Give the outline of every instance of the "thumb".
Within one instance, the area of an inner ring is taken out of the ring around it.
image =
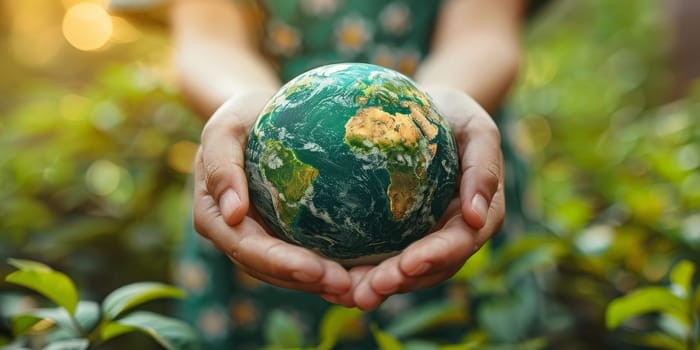
[[[460,188],[461,207],[464,219],[471,227],[478,229],[484,227],[493,198],[503,180],[503,158],[500,147],[500,134],[494,122],[486,115],[485,117],[472,120],[467,127],[466,144],[462,146],[462,157],[461,161],[462,173]]]
[[[238,224],[247,213],[249,208],[248,187],[244,164],[245,160],[245,150],[249,127],[247,120],[238,116],[234,109],[229,108],[228,103],[222,106],[212,117],[203,129],[195,170],[195,181],[199,182],[203,190],[202,195],[210,195],[217,204],[225,222],[230,225]]]

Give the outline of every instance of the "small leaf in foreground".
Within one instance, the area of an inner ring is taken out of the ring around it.
[[[114,291],[107,296],[103,302],[103,308],[105,315],[108,319],[114,319],[124,312],[144,303],[157,299],[166,298],[181,298],[185,296],[185,292],[177,287],[155,282],[141,282],[124,286]]]
[[[55,271],[43,264],[36,262],[25,260],[10,259],[10,264],[20,269],[8,275],[5,279],[7,282],[15,284],[31,289],[44,296],[53,302],[67,310],[72,315],[74,314],[79,300],[77,289],[70,278],[61,272]]]
[[[378,345],[380,350],[401,350],[404,348],[399,341],[395,338],[389,334],[380,330],[376,325],[372,325],[371,330]]]
[[[109,339],[128,332],[127,326],[140,331],[150,336],[161,345],[168,350],[190,350],[199,349],[197,342],[197,338],[192,328],[182,321],[145,311],[137,311],[113,322],[112,325],[103,330],[103,340]],[[125,326],[120,327],[116,325]]]
[[[681,320],[687,319],[684,301],[672,293],[669,289],[659,286],[653,286],[638,289],[627,295],[614,299],[608,306],[606,310],[606,328],[611,329],[616,328],[627,319],[650,312],[663,312],[674,316]]]
[[[670,274],[671,288],[672,292],[682,298],[688,297],[692,290],[692,279],[695,272],[695,265],[691,262],[687,260],[683,260],[675,265]]]
[[[53,269],[47,265],[36,261],[19,259],[10,258],[8,260],[8,264],[20,270],[32,270],[48,272],[53,271]]]
[[[44,331],[53,327],[57,326],[66,331],[74,337],[78,337],[90,332],[97,326],[100,316],[99,307],[97,303],[90,301],[79,301],[74,317],[80,328],[78,330],[74,321],[64,308],[45,308],[33,310],[16,316],[12,319],[13,329],[16,335],[20,335],[26,332],[30,332],[35,333]]]
[[[403,338],[426,330],[438,324],[446,323],[461,322],[465,321],[467,317],[465,308],[460,306],[452,302],[437,301],[418,306],[406,311],[401,317],[396,319],[384,328],[386,332],[397,338]]]
[[[51,343],[51,344],[47,346],[42,350],[85,350],[89,348],[89,341],[86,339],[72,339],[68,340],[65,340]]]
[[[334,306],[328,310],[321,321],[320,330],[320,335],[321,343],[317,349],[328,350],[333,348],[342,335],[347,332],[348,325],[354,322],[359,322],[363,314],[362,310],[355,308],[347,308],[340,306]]]
[[[45,318],[30,314],[20,314],[15,316],[11,318],[12,332],[15,337],[19,337],[27,333],[40,333],[52,328],[56,325],[54,321],[45,319]]]

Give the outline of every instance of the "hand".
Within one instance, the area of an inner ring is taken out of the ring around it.
[[[352,284],[348,272],[336,262],[322,258],[308,250],[285,242],[268,233],[249,203],[247,181],[244,169],[245,149],[249,132],[259,113],[275,91],[259,91],[239,95],[230,99],[218,109],[204,127],[194,169],[194,226],[198,233],[212,241],[217,248],[225,253],[240,268],[252,276],[271,284],[286,288],[328,295],[348,293]]]
[[[457,141],[461,164],[461,176],[458,196],[453,199],[434,232],[408,246],[402,253],[386,260],[376,266],[361,266],[350,269],[353,288],[346,294],[321,294],[327,301],[368,310],[376,309],[390,295],[434,286],[454,275],[471,255],[477,251],[502,225],[505,213],[505,201],[503,189],[503,161],[500,149],[500,134],[494,122],[485,110],[464,92],[452,89],[435,87],[427,90],[440,112],[450,123]]]

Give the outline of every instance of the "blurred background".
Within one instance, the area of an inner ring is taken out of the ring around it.
[[[668,272],[681,258],[700,263],[700,87],[694,80],[700,72],[700,5],[694,0],[560,0],[543,9],[527,28],[525,37],[526,57],[511,105],[519,119],[506,130],[532,169],[526,202],[531,215],[545,223],[527,242],[513,242],[507,268],[483,268],[480,277],[471,272],[466,284],[474,294],[490,297],[503,291],[488,287],[494,278],[508,279],[517,269],[533,274],[544,296],[537,304],[547,309],[546,317],[532,326],[519,333],[479,318],[470,321],[492,340],[508,341],[514,332],[519,340],[535,338],[565,348],[621,348],[622,344],[655,347],[654,335],[674,338],[691,348],[684,334],[698,333],[698,296],[688,311],[694,321],[684,326],[647,317],[614,330],[605,328],[605,310],[610,301],[644,286],[668,284]],[[186,187],[202,124],[177,95],[167,23],[167,5],[155,0],[0,0],[0,277],[14,270],[4,262],[9,257],[39,260],[71,275],[86,299],[101,300],[108,292],[124,284],[146,280],[172,282],[171,259],[189,215]],[[16,309],[26,292],[0,281],[0,310]]]

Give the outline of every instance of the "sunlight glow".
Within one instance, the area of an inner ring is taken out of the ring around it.
[[[49,6],[42,0],[26,0],[24,1],[9,1],[4,3],[5,8],[0,8],[0,11],[6,11],[11,14],[8,19],[9,23],[7,40],[10,51],[19,63],[35,67],[42,67],[48,65],[58,54],[62,46],[61,34],[58,28],[61,22],[56,22],[55,18],[58,13],[54,6]]]
[[[87,51],[96,50],[104,46],[109,40],[113,33],[113,26],[112,19],[104,8],[94,3],[78,3],[67,10],[63,19],[63,23],[62,27],[64,36],[71,45],[80,50]]]

